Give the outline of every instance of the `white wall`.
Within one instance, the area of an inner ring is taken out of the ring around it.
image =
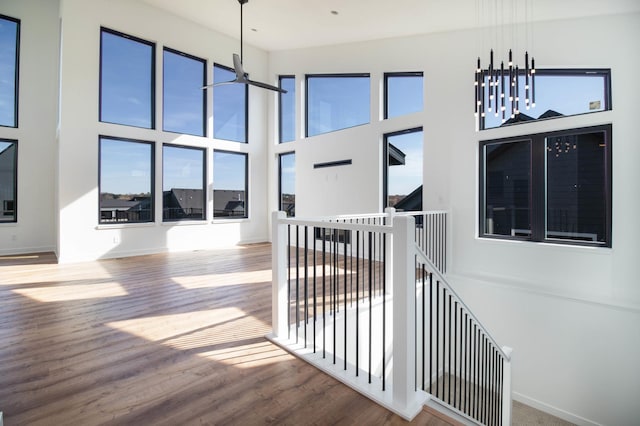
[[[54,225],[56,214],[54,207],[55,187],[55,162],[50,160],[55,157],[56,145],[55,139],[57,114],[58,46],[58,2],[47,0],[3,0],[0,4],[0,14],[21,20],[19,78],[19,128],[0,127],[0,138],[18,140],[18,223],[0,223],[0,255],[49,251],[54,250],[56,234]]]
[[[640,288],[637,278],[640,274],[640,221],[636,220],[640,205],[638,193],[640,146],[637,142],[636,106],[640,85],[637,78],[640,61],[633,43],[640,38],[640,14],[625,15],[535,24],[535,53],[537,68],[612,68],[613,111],[478,132],[474,127],[472,82],[475,60],[479,53],[480,31],[461,31],[320,48],[275,52],[270,55],[270,68],[276,74],[296,74],[298,86],[298,135],[302,135],[304,73],[326,73],[371,72],[372,81],[372,113],[369,125],[278,145],[275,130],[271,131],[271,209],[277,209],[277,153],[296,151],[296,212],[298,216],[381,211],[381,151],[382,133],[424,125],[424,202],[426,209],[449,209],[452,220],[450,278],[454,286],[501,343],[514,347],[514,389],[519,399],[579,423],[634,424],[640,416],[637,400],[640,393]],[[532,243],[477,239],[478,195],[478,140],[601,124],[613,123],[613,249],[591,248]],[[379,104],[383,72],[423,70],[425,74],[425,112],[387,121],[380,121]],[[352,166],[313,170],[315,162],[353,158]]]
[[[63,30],[61,58],[61,121],[58,157],[58,179],[60,191],[58,199],[59,227],[58,259],[63,262],[166,251],[202,249],[233,245],[240,242],[266,241],[268,237],[266,145],[267,100],[271,94],[259,89],[250,88],[249,123],[249,143],[245,144],[184,135],[98,122],[100,26],[106,27],[156,43],[156,127],[162,128],[162,49],[164,45],[208,60],[208,81],[212,80],[212,66],[214,62],[232,67],[232,53],[239,51],[239,41],[209,30],[142,3],[123,0],[62,0],[60,13]],[[156,222],[152,224],[132,224],[121,226],[98,226],[98,135],[124,137],[156,142]],[[161,219],[162,187],[161,150],[163,142],[207,148],[208,180],[208,221],[200,222],[162,224]],[[249,219],[212,223],[212,148],[249,153]],[[267,53],[247,46],[245,50],[245,68],[251,72],[253,78],[267,80]],[[211,90],[209,90],[208,109],[209,134],[212,134]]]

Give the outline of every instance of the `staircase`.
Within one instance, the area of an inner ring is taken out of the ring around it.
[[[511,349],[500,347],[446,281],[446,212],[421,212],[399,213],[390,208],[383,214],[308,219],[288,218],[282,211],[273,214],[273,331],[268,337],[272,341],[406,419],[411,420],[427,405],[466,424],[509,425],[511,418]]]

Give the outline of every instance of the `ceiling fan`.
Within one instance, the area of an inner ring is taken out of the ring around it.
[[[282,93],[287,93],[287,91],[281,88],[269,84],[251,80],[248,78],[248,74],[244,71],[242,63],[243,53],[243,12],[242,7],[250,0],[237,0],[240,4],[240,55],[233,53],[233,63],[236,76],[234,80],[212,84],[202,87],[204,89],[221,85],[238,83],[250,85]]]

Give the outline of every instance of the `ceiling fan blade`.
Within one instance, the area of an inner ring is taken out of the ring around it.
[[[279,87],[260,82],[255,81],[247,79],[246,82],[247,84],[251,85],[265,89],[275,91],[284,94],[288,92],[286,90]]]
[[[234,53],[233,56],[233,60],[234,68],[236,75],[238,79],[245,76],[246,74],[243,69],[242,63],[241,59],[239,55]]]
[[[237,83],[243,83],[242,81],[238,81],[238,79],[235,79],[230,81],[220,82],[203,86],[201,89],[203,89],[203,90],[211,88],[222,85],[227,85]]]

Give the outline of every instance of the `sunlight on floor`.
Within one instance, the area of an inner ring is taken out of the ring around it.
[[[272,278],[271,270],[265,270],[245,272],[237,272],[205,275],[189,276],[173,276],[171,279],[181,286],[186,289],[194,289],[215,287],[231,285],[252,284],[270,282]]]
[[[183,351],[191,351],[202,357],[242,368],[247,368],[276,362],[293,358],[288,353],[266,341],[263,336],[271,330],[270,326],[234,307],[134,319],[109,323],[109,326],[159,344]]]
[[[108,298],[128,295],[128,293],[119,283],[113,282],[107,283],[88,284],[66,285],[55,285],[44,287],[36,287],[28,288],[14,289],[11,291],[39,302],[58,302],[79,300],[92,299]]]

